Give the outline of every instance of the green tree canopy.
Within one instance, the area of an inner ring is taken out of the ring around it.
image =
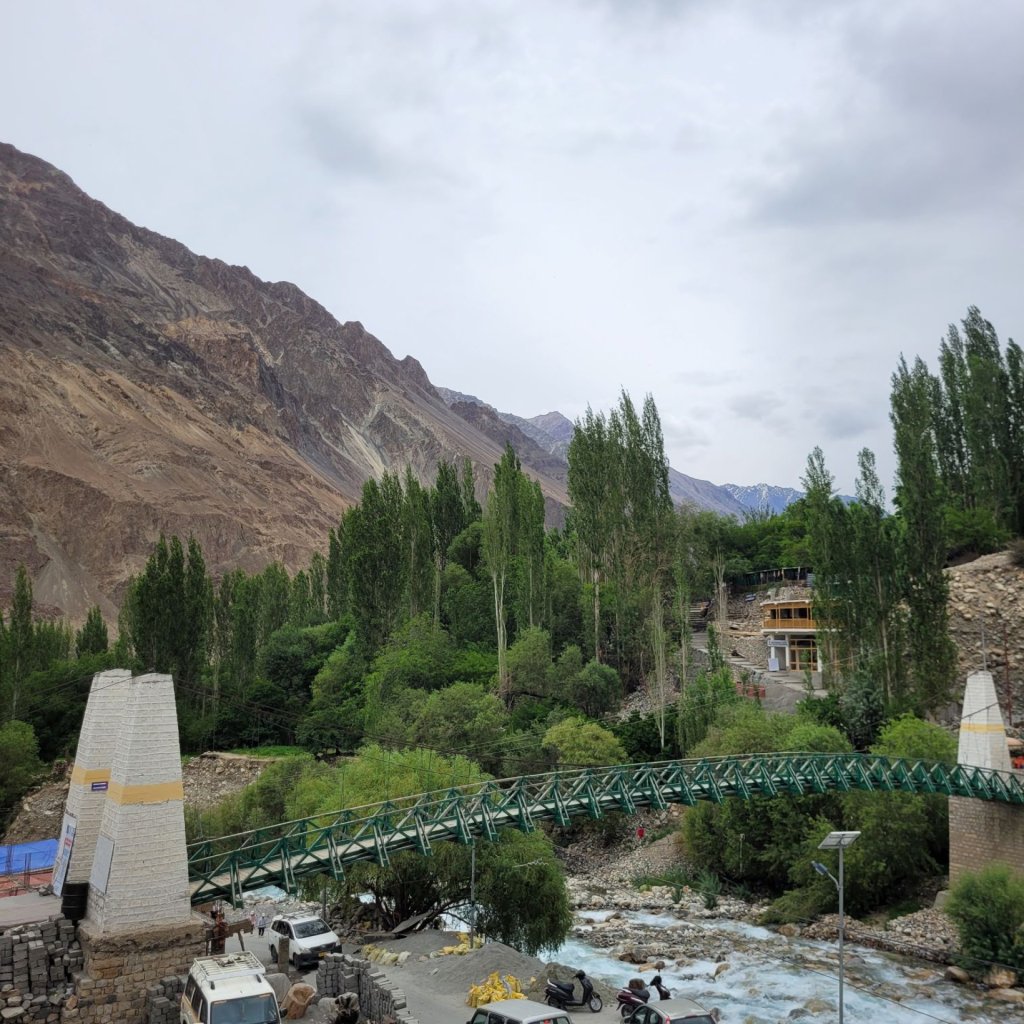
[[[626,759],[625,750],[613,733],[594,722],[579,718],[569,718],[549,728],[543,737],[543,745],[557,750],[557,761],[559,765],[574,766],[603,766],[623,763]]]

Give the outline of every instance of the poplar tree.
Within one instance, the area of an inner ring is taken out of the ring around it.
[[[313,624],[320,624],[327,620],[327,600],[326,591],[327,563],[323,555],[318,551],[312,555],[308,572],[310,591],[311,619]]]
[[[430,492],[422,487],[408,466],[406,470],[402,516],[402,541],[405,552],[405,569],[409,619],[415,618],[433,606],[435,577]]]
[[[903,620],[902,603],[905,586],[901,539],[897,520],[886,512],[884,491],[878,478],[874,454],[866,447],[858,455],[859,474],[856,483],[856,502],[848,510],[856,562],[856,603],[862,618],[861,643],[867,650],[866,664],[867,676],[876,681],[882,697],[891,704],[900,702],[904,692],[905,670],[903,652]]]
[[[328,554],[326,566],[326,588],[327,616],[334,621],[339,621],[350,608],[350,565],[351,545],[348,530],[352,508],[342,513],[337,528],[329,531],[328,542]]]
[[[522,495],[520,461],[511,445],[507,445],[501,460],[495,467],[493,487],[488,493],[483,513],[481,550],[492,584],[498,660],[498,677],[499,693],[507,702],[510,698],[510,680],[507,662],[508,635],[507,626],[506,594],[513,562],[517,549],[518,532],[521,520],[520,503]]]
[[[457,470],[453,463],[443,460],[438,463],[434,487],[429,493],[429,506],[434,558],[434,580],[433,609],[435,626],[440,624],[441,582],[448,563],[448,552],[452,542],[468,524],[470,510],[466,505]]]
[[[607,421],[603,414],[595,414],[588,405],[583,418],[576,420],[567,455],[568,466],[567,479],[571,507],[571,522],[578,546],[578,563],[582,576],[590,591],[593,656],[600,662],[602,658],[601,631],[601,595],[611,551],[611,540],[617,504],[617,483],[615,472],[618,462],[613,456]]]
[[[180,651],[177,660],[179,673],[187,682],[198,683],[208,667],[212,617],[213,593],[212,582],[207,572],[204,558],[200,544],[193,536],[189,537],[183,588],[183,626]]]
[[[851,619],[852,607],[848,585],[852,568],[849,556],[849,541],[845,507],[835,495],[832,475],[827,468],[822,450],[816,446],[808,457],[805,475],[802,479],[811,561],[814,568],[813,613],[818,626],[817,639],[823,650],[823,671],[827,682],[838,684],[844,667],[848,668],[852,650],[853,623]]]
[[[894,429],[894,445],[898,462],[895,500],[903,525],[903,546],[906,570],[906,599],[908,610],[908,637],[914,694],[923,708],[936,708],[948,699],[955,671],[955,650],[948,633],[948,584],[943,570],[947,540],[943,515],[944,491],[938,468],[933,420],[933,382],[922,359],[916,359],[911,369],[902,356],[897,370],[892,376],[891,419]]]
[[[516,527],[515,582],[515,615],[517,628],[531,628],[541,624],[544,614],[545,538],[544,523],[545,505],[539,482],[530,480],[522,474],[519,480],[519,494],[517,500],[518,521]]]
[[[289,622],[291,611],[291,581],[284,566],[277,562],[272,562],[252,580],[258,592],[256,603],[259,609],[259,623],[256,641],[258,648],[267,642],[268,637]]]
[[[402,545],[396,542],[402,537],[403,492],[400,480],[392,474],[385,474],[379,483],[371,479],[364,484],[360,504],[349,511],[346,517],[346,545],[351,549],[349,582],[352,612],[356,619],[360,636],[373,652],[382,645],[395,627],[403,597],[406,579],[405,562]]]
[[[93,606],[88,609],[86,619],[81,629],[76,632],[75,639],[75,654],[78,659],[93,654],[103,653],[107,651],[109,643],[108,631],[99,606]]]

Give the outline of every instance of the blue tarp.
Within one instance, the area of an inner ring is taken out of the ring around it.
[[[51,839],[36,842],[4,846],[0,846],[0,875],[20,873],[28,869],[35,871],[42,871],[53,867],[58,846],[58,839]]]

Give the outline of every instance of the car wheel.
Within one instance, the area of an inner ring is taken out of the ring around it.
[[[589,1007],[592,1012],[597,1013],[601,1011],[603,1007],[603,1003],[601,997],[596,994],[589,999]]]

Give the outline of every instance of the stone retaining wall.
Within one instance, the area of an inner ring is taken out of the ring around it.
[[[206,952],[206,924],[197,915],[188,924],[110,935],[92,935],[85,923],[78,929],[84,955],[84,971],[75,978],[75,998],[68,1000],[61,1017],[62,1022],[74,1021],[78,1024],[143,1024],[149,1013],[148,988],[174,976],[186,974],[194,958]]]
[[[404,991],[392,983],[378,965],[352,954],[330,954],[321,961],[316,976],[316,988],[320,998],[331,998],[346,992],[358,993],[361,1016],[367,1020],[381,1023],[389,1019],[402,1024],[419,1024],[407,1006]]]

